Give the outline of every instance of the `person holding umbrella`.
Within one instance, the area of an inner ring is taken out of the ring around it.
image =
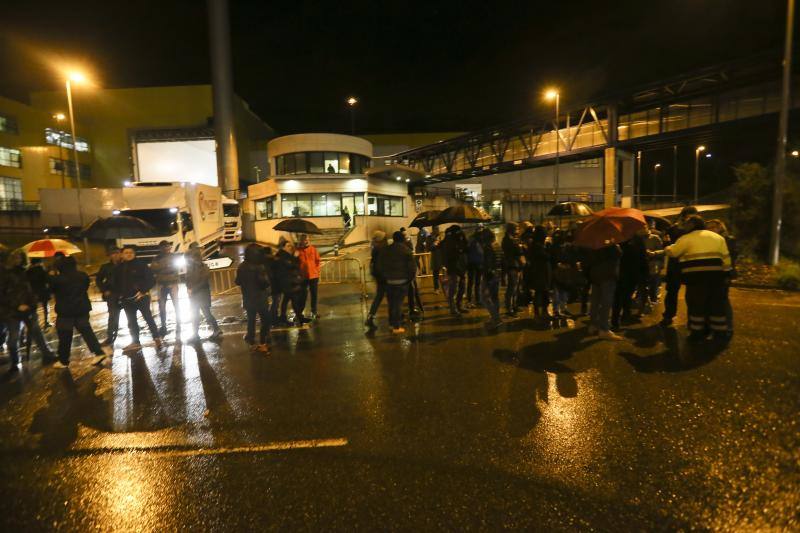
[[[370,272],[376,283],[376,293],[370,308],[368,316],[364,325],[371,331],[377,330],[377,326],[374,321],[376,315],[380,305],[383,300],[386,293],[386,281],[379,268],[379,258],[381,253],[388,245],[385,232],[377,229],[372,235],[371,249]]]
[[[48,279],[47,272],[42,263],[42,258],[32,258],[26,272],[26,277],[32,288],[37,299],[37,303],[42,307],[44,323],[44,330],[48,329],[51,325],[48,320],[49,316],[49,300],[51,296],[51,290],[48,284]]]
[[[112,346],[117,337],[121,307],[118,293],[114,293],[113,273],[115,268],[121,261],[121,250],[115,246],[108,247],[107,255],[109,260],[100,267],[95,277],[95,283],[103,298],[107,305],[107,329],[106,338],[102,344]]]
[[[505,295],[505,305],[507,315],[511,317],[517,317],[518,313],[517,302],[521,287],[522,271],[526,261],[522,251],[522,247],[519,241],[517,230],[518,226],[514,223],[507,223],[505,230],[505,234],[502,240],[501,246],[505,263],[505,270],[507,278],[507,285]]]
[[[490,314],[490,322],[486,325],[493,330],[503,324],[499,313],[499,294],[500,272],[502,268],[502,261],[498,252],[500,247],[496,244],[496,238],[493,232],[487,228],[476,232],[476,237],[481,243],[483,247],[482,253],[481,278],[481,302]]]
[[[616,341],[624,339],[612,331],[610,321],[619,274],[622,252],[619,246],[611,241],[606,246],[590,251],[588,258],[589,281],[591,285],[590,294],[590,316],[589,335],[596,335],[601,339]]]
[[[467,311],[461,306],[465,290],[465,278],[467,267],[467,239],[459,225],[454,225],[446,230],[446,236],[442,244],[444,259],[444,265],[447,270],[448,282],[448,300],[451,315],[459,317]]]

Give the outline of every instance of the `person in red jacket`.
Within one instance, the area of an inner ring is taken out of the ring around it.
[[[301,299],[300,311],[302,320],[306,321],[302,316],[302,312],[305,307],[306,295],[310,293],[311,303],[311,321],[318,318],[317,302],[318,300],[318,287],[320,275],[320,267],[321,263],[320,256],[316,248],[309,241],[307,234],[300,235],[297,247],[297,254],[300,264],[300,269],[303,276],[303,296]]]

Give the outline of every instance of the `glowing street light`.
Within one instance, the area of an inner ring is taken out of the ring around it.
[[[698,202],[699,180],[699,159],[701,152],[705,151],[706,149],[705,145],[701,145],[696,148],[695,153],[694,183],[694,204],[696,205]]]
[[[796,157],[800,157],[800,151],[796,150],[794,150],[791,152],[791,156]]]
[[[657,191],[656,193],[657,188],[658,174],[660,167],[661,169],[661,164],[659,163],[655,163],[653,168],[654,170],[653,184],[653,188],[652,193],[654,198],[653,199],[655,203],[656,199]]]
[[[354,116],[355,112],[355,108],[358,103],[358,99],[354,96],[350,96],[346,101],[350,109],[351,125],[351,135],[354,135],[355,131],[355,120]]]
[[[559,116],[560,94],[557,88],[551,88],[546,90],[544,95],[546,100],[555,102],[555,123],[554,121],[556,140],[556,160],[554,169],[553,184],[553,189],[554,203],[558,203],[559,175],[560,149],[559,128]]]
[[[59,162],[61,169],[61,185],[62,189],[66,188],[65,171],[65,163],[63,151],[63,133],[61,129],[60,124],[66,120],[66,115],[61,112],[53,114],[53,118],[56,122],[58,127],[57,138],[58,145],[59,149]]]

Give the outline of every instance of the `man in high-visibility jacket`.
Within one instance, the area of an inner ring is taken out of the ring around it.
[[[686,218],[685,225],[689,232],[678,239],[676,243],[666,248],[665,252],[668,257],[677,259],[680,264],[681,278],[686,287],[686,300],[688,311],[688,327],[690,331],[689,340],[696,341],[705,339],[710,331],[717,340],[728,340],[728,328],[726,318],[726,293],[725,289],[726,273],[730,268],[731,261],[726,241],[723,237],[711,231],[706,230],[704,221],[698,214]]]

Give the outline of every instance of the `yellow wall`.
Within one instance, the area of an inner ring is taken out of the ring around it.
[[[125,181],[132,179],[131,144],[132,133],[136,130],[165,128],[208,127],[208,120],[213,114],[211,85],[193,85],[185,86],[120,89],[101,89],[76,87],[73,93],[75,112],[84,128],[77,131],[78,137],[85,137],[89,140],[94,159],[92,171],[95,185],[100,187],[119,186]],[[32,106],[49,112],[63,109],[64,93],[54,92],[31,93]]]
[[[59,147],[45,144],[45,128],[51,127],[69,131],[68,124],[57,124],[50,112],[46,112],[16,101],[0,97],[0,113],[14,118],[17,122],[18,134],[0,132],[0,146],[19,149],[22,153],[22,168],[17,168],[4,166],[0,166],[0,176],[22,179],[23,201],[39,201],[38,189],[47,187],[60,188],[62,181],[61,174],[51,174],[49,163],[49,157],[61,158]],[[89,153],[79,153],[79,159],[82,164],[91,164],[92,156],[91,150]],[[62,149],[63,159],[72,160],[72,150]],[[66,177],[66,187],[72,187],[76,184],[73,178]],[[53,112],[66,112],[66,103],[57,109]],[[78,137],[86,137],[81,134],[78,124]]]

